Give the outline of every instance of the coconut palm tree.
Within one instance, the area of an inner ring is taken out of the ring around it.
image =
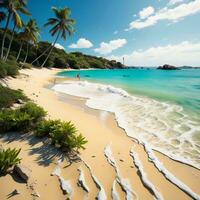
[[[22,49],[25,39],[24,32],[20,32],[19,34],[18,32],[17,38],[20,42],[20,48],[17,55],[16,60],[17,62],[20,57]]]
[[[24,59],[23,64],[27,62],[26,61],[28,56],[29,49],[29,45],[30,43],[34,45],[37,44],[37,39],[39,35],[39,29],[35,20],[34,19],[30,19],[24,29],[24,30],[21,34],[21,35],[23,38],[23,40],[26,40],[26,55]]]
[[[27,15],[30,15],[26,8],[26,1],[24,0],[4,0],[0,1],[0,8],[6,9],[8,13],[7,18],[7,19],[3,35],[1,50],[1,59],[3,59],[4,55],[4,46],[6,35],[11,18],[12,19],[14,24],[13,27],[11,39],[9,44],[8,51],[6,55],[6,60],[7,58],[9,53],[13,38],[15,29],[17,26],[18,28],[22,27],[22,22],[18,12],[20,12]]]
[[[52,7],[52,11],[54,12],[55,16],[55,18],[49,18],[47,23],[43,26],[54,26],[50,29],[49,33],[50,31],[51,36],[55,36],[56,35],[55,41],[53,43],[43,55],[49,50],[48,54],[41,67],[43,67],[47,61],[59,37],[64,38],[62,39],[66,40],[68,34],[70,36],[74,33],[74,29],[73,24],[74,26],[75,22],[74,20],[69,18],[70,14],[70,9],[66,7],[62,9],[59,9],[55,7]],[[39,59],[40,55],[34,62]]]

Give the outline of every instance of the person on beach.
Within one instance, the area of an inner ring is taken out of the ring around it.
[[[77,76],[78,80],[80,80],[80,73],[78,73]]]

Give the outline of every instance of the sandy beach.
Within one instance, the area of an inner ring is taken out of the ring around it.
[[[50,86],[55,83],[56,78],[55,74],[60,70],[57,69],[33,69],[29,70],[21,70],[18,79],[10,78],[6,81],[10,87],[14,89],[22,89],[29,98],[47,110],[50,118],[71,121],[76,125],[80,133],[84,135],[88,141],[86,145],[86,149],[80,152],[80,159],[70,163],[68,159],[52,146],[45,144],[44,139],[35,138],[31,133],[22,135],[16,133],[12,133],[0,136],[0,143],[5,147],[14,147],[21,148],[20,156],[22,160],[21,162],[32,170],[30,180],[27,185],[13,175],[7,175],[0,178],[0,199],[3,200],[9,198],[19,200],[23,199],[62,200],[68,197],[75,200],[82,199],[95,199],[99,194],[99,199],[113,199],[112,194],[117,193],[120,199],[138,199],[145,200],[158,199],[159,194],[163,199],[170,200],[174,199],[177,200],[195,199],[192,196],[165,177],[162,171],[158,170],[153,162],[150,162],[148,155],[144,148],[144,146],[126,135],[125,131],[118,127],[115,117],[110,113],[104,111],[94,110],[85,106],[85,100],[70,96],[59,94],[50,89]],[[200,170],[173,160],[158,152],[153,152],[156,157],[163,165],[167,172],[174,176],[192,191],[192,194],[200,195]],[[60,167],[62,177],[71,185],[72,191],[71,195],[63,194],[58,177],[51,175],[57,165],[58,160],[61,160]],[[77,185],[79,177],[79,171],[80,169],[90,192],[85,191]],[[112,157],[115,161],[114,167],[107,158],[105,148],[112,151]],[[137,169],[137,164],[130,155],[131,148],[135,154],[139,161],[142,168]],[[14,189],[20,190],[20,194],[11,196]],[[40,197],[33,196],[33,185]],[[118,180],[116,184],[114,180]]]

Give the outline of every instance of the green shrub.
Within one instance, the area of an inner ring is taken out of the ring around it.
[[[1,111],[0,114],[0,133],[12,131],[16,131],[27,132],[31,130],[36,127],[37,124],[42,120],[43,120],[46,115],[46,112],[40,107],[33,103],[30,102],[14,110],[10,109],[6,109]]]
[[[7,76],[10,76],[14,77],[19,74],[18,73],[19,68],[18,63],[14,60],[9,60],[5,62],[5,61],[0,60],[0,77],[3,78]]]
[[[34,131],[36,136],[41,137],[45,136],[49,136],[49,134],[53,129],[53,128],[56,124],[60,123],[60,120],[44,120],[42,121],[41,121],[35,129],[35,131]]]
[[[0,86],[0,109],[2,108],[6,108],[12,106],[13,103],[16,103],[20,100],[27,101],[28,99],[23,93],[21,90],[14,90],[7,87],[5,87],[1,85]]]
[[[84,149],[84,146],[87,142],[85,138],[80,134],[77,134],[77,130],[75,126],[70,122],[63,122],[59,120],[49,120],[41,122],[35,130],[35,134],[38,136],[45,136],[45,135],[51,138],[52,140],[52,144],[59,148],[60,148],[64,151],[70,151],[74,150],[78,151],[80,149]]]
[[[32,117],[33,122],[40,122],[40,120],[42,120],[47,114],[47,113],[43,108],[32,102],[29,102],[19,108],[19,111],[25,114],[27,114]]]
[[[77,137],[77,130],[75,126],[70,122],[62,122],[60,121],[59,123],[55,124],[52,128],[51,132],[49,134],[52,140],[52,143],[56,146],[60,148],[64,151],[70,151],[74,149],[77,150],[81,148],[84,149],[84,144],[88,142],[84,138],[80,133]]]
[[[21,149],[18,150],[14,148],[15,149],[11,149],[9,148],[5,150],[0,150],[0,173],[2,174],[6,173],[8,169],[20,163],[21,159],[19,157],[18,159],[19,152],[20,154]]]
[[[5,68],[1,63],[0,61],[0,78],[2,78],[6,77],[7,73],[6,69]]]

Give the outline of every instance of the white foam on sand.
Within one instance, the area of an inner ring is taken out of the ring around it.
[[[149,181],[143,168],[142,163],[141,163],[137,153],[132,150],[131,149],[130,154],[132,157],[134,161],[135,166],[136,166],[139,171],[140,175],[140,177],[143,183],[154,195],[156,200],[163,200],[163,197],[162,196],[152,183]]]
[[[89,188],[86,183],[84,175],[84,172],[80,169],[78,169],[79,173],[78,184],[78,186],[82,187],[84,191],[87,191],[85,192],[89,193]]]
[[[114,179],[111,191],[111,194],[112,200],[119,200],[120,198],[117,192],[116,187],[117,181],[115,180]]]
[[[57,164],[55,168],[51,174],[53,176],[57,176],[59,180],[60,184],[60,186],[63,192],[69,195],[69,198],[71,198],[73,190],[72,189],[71,185],[69,181],[64,179],[61,175],[61,170],[60,166],[61,160],[58,160]]]
[[[94,182],[96,186],[99,190],[99,191],[96,198],[98,200],[107,200],[107,197],[105,191],[103,187],[99,181],[93,173],[91,167],[83,160],[82,160],[85,165],[88,169],[92,179],[93,179]]]
[[[181,181],[178,179],[164,167],[164,165],[157,159],[152,150],[148,145],[144,143],[145,151],[147,152],[149,159],[155,166],[165,177],[168,180],[179,188],[191,197],[196,200],[200,200],[200,196],[194,192],[186,185]]]
[[[104,150],[104,154],[106,157],[111,166],[115,169],[116,175],[116,181],[118,182],[122,189],[126,194],[126,200],[138,199],[137,196],[134,191],[133,191],[129,182],[128,179],[125,179],[120,176],[120,172],[118,167],[112,154],[111,148],[110,145],[107,145]],[[114,196],[117,196],[116,191],[115,193],[116,195]]]
[[[88,81],[66,81],[66,82],[54,85],[52,89],[59,92],[79,97],[87,98],[86,105],[89,107],[114,113],[119,126],[125,130],[128,136],[135,138],[141,142],[147,142],[150,144],[151,148],[161,152],[171,158],[178,161],[192,165],[200,169],[200,165],[199,161],[200,157],[200,142],[195,139],[194,135],[200,134],[200,124],[196,121],[192,120],[189,116],[184,113],[182,108],[179,106],[161,102],[148,98],[130,95],[125,90],[108,85],[86,82]]]

